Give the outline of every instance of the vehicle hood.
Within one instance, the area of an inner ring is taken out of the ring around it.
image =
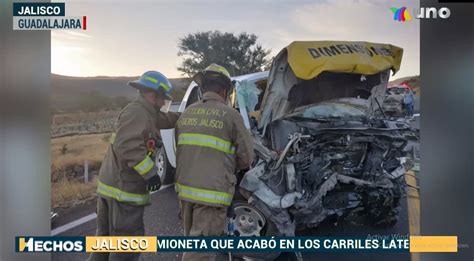
[[[351,73],[369,75],[378,73],[387,69],[391,69],[395,73],[399,70],[403,53],[403,49],[392,45],[366,42],[330,41],[295,41],[285,48],[288,54],[288,62],[294,74],[299,78],[305,80],[310,80],[325,71]]]

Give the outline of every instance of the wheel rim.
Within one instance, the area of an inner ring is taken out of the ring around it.
[[[157,154],[156,161],[156,163],[158,170],[157,172],[160,177],[163,177],[164,173],[164,155],[161,151]]]
[[[262,229],[263,229],[266,223],[266,220],[263,214],[254,207],[248,204],[239,204],[234,207],[235,218],[234,219],[234,228],[236,233],[240,236],[261,236]]]

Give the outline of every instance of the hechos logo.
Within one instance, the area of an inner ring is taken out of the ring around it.
[[[438,9],[434,7],[423,7],[416,10],[416,7],[413,11],[413,15],[414,13],[416,19],[433,19],[440,18],[445,19],[449,18],[451,13],[449,8],[443,7]],[[412,16],[408,11],[406,7],[397,8],[393,7],[390,9],[393,14],[393,20],[400,22],[403,22],[412,20]]]
[[[17,237],[16,252],[84,252],[84,240],[82,239],[64,238],[60,237],[56,238],[50,237]]]

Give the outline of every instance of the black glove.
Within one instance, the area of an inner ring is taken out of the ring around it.
[[[160,189],[161,185],[161,180],[159,176],[157,175],[155,175],[147,181],[146,189],[148,192],[152,192],[157,191]]]

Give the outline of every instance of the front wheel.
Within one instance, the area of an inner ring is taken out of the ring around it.
[[[164,147],[160,147],[158,151],[157,152],[155,162],[158,168],[158,175],[160,176],[162,184],[164,185],[168,184],[172,184],[174,181],[174,174],[175,170],[171,165],[168,160]]]
[[[233,202],[234,210],[234,230],[235,235],[240,236],[275,236],[277,233],[277,229],[275,225],[266,217],[263,214],[260,210],[244,201],[237,200]],[[249,253],[234,253],[233,255],[237,257],[243,258],[247,258],[263,260],[274,260],[282,253],[278,252],[268,252],[264,253],[253,252]]]

